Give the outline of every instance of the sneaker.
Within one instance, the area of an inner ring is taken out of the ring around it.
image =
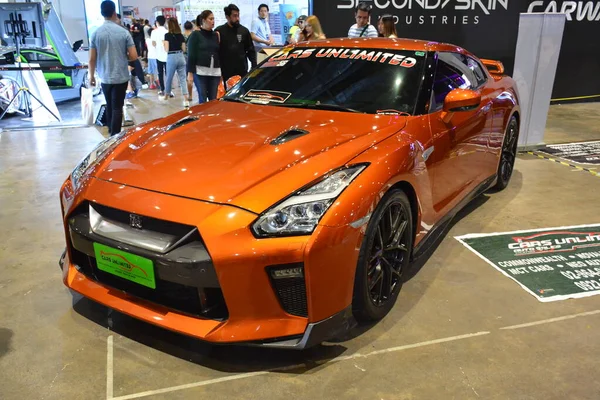
[[[157,89],[157,87],[153,82],[148,88],[148,89],[153,90]]]
[[[135,93],[133,92],[127,92],[126,95],[126,99],[131,99],[137,97]]]
[[[186,100],[184,100],[183,104],[184,108],[189,108],[190,106],[190,101]]]
[[[176,97],[175,96],[173,92],[171,92],[169,97],[172,98]]]
[[[147,90],[145,89],[149,89],[149,85],[146,83],[145,82],[142,86],[142,89]]]
[[[159,91],[158,94],[159,98],[162,97],[164,97],[164,92],[163,91]]]

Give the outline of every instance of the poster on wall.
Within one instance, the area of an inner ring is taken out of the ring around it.
[[[84,0],[84,7],[86,26],[88,36],[88,40],[91,41],[91,37],[98,27],[105,23],[105,19],[101,14],[100,5],[103,0]],[[117,13],[121,13],[120,2],[119,0],[113,0],[116,7]]]

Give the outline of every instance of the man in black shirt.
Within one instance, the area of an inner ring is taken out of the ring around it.
[[[229,78],[236,75],[245,76],[248,72],[248,59],[253,69],[257,64],[256,53],[249,30],[240,24],[240,12],[238,7],[232,3],[223,9],[227,18],[227,23],[216,28],[220,35],[220,42],[219,55],[223,82],[226,83]]]

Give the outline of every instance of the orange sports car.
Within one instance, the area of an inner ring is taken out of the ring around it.
[[[102,141],[74,170],[61,188],[60,196],[67,246],[60,263],[65,285],[84,296],[140,320],[213,343],[235,343],[301,349],[321,343],[347,330],[354,322],[381,320],[392,309],[411,263],[422,254],[461,207],[488,188],[504,189],[510,180],[516,154],[520,116],[516,87],[499,62],[482,60],[457,46],[413,40],[367,38],[312,41],[281,49],[237,82],[219,99],[138,126]]]

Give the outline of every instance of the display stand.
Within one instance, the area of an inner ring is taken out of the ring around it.
[[[546,124],[558,61],[566,18],[565,14],[535,13],[522,13],[520,18],[513,76],[516,82],[520,100],[521,114],[519,145],[521,149],[531,148],[543,143]]]
[[[60,123],[60,118],[45,105],[37,96],[32,93],[30,89],[26,84],[24,79],[21,52],[21,41],[25,41],[25,39],[30,33],[26,21],[23,21],[22,16],[15,12],[10,14],[9,20],[4,21],[5,33],[13,38],[16,48],[16,64],[15,69],[17,72],[17,77],[16,81],[19,85],[19,89],[0,116],[0,120],[3,119],[13,103],[22,95],[26,109],[24,113],[29,118],[33,117],[32,98],[38,102],[49,113]],[[31,69],[31,66],[26,69]]]

